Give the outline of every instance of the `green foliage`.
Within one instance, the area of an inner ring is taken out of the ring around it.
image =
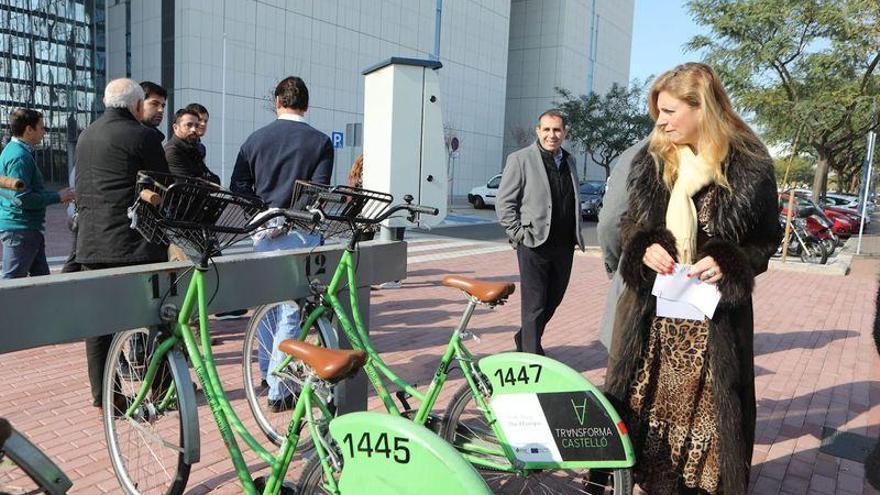
[[[811,158],[800,155],[792,159],[790,156],[774,159],[774,164],[777,183],[781,186],[789,186],[793,184],[799,186],[811,182],[814,174],[815,161]],[[786,183],[783,183],[786,176],[786,170],[789,166],[789,161],[791,163]]]
[[[593,94],[576,96],[566,89],[555,88],[561,99],[555,103],[566,117],[569,128],[567,139],[581,150],[589,154],[596,163],[603,167],[607,178],[610,173],[610,166],[622,152],[649,134],[653,127],[653,122],[648,114],[644,99],[645,84],[634,81],[629,87],[613,84],[605,95]]]
[[[877,95],[880,82],[876,69],[880,59],[880,5],[876,0],[689,0],[687,5],[697,23],[710,29],[709,36],[696,36],[687,44],[690,50],[702,52],[706,61],[718,71],[739,108],[752,114],[764,137],[771,143],[792,143],[801,128],[800,147],[810,149],[816,156],[818,165],[813,186],[816,195],[825,190],[828,168],[834,169],[841,175],[852,174],[848,167],[858,166],[859,160],[853,160],[853,148],[876,123],[871,118],[872,99]]]

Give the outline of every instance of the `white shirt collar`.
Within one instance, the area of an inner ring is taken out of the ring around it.
[[[277,119],[282,120],[287,120],[299,122],[306,122],[305,117],[297,114],[291,113],[285,113],[278,116]]]

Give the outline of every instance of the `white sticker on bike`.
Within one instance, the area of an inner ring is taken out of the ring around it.
[[[557,446],[536,393],[515,393],[494,396],[491,401],[491,406],[498,420],[502,430],[517,459],[524,462],[562,462],[562,457]]]

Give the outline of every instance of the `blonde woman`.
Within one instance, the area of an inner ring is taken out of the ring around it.
[[[740,495],[747,492],[755,428],[752,290],[755,276],[765,271],[780,238],[772,161],[759,139],[735,112],[717,74],[706,64],[686,63],[663,74],[652,84],[648,104],[655,126],[648,143],[634,158],[629,178],[629,206],[621,221],[623,253],[620,269],[626,287],[618,304],[607,382],[608,392],[620,402],[638,450],[635,480],[650,494],[721,493]],[[690,265],[689,276],[717,286],[722,297],[712,319],[675,319],[656,316],[656,298],[650,293],[656,274],[670,274],[676,263]]]

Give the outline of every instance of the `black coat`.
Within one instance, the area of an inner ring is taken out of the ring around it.
[[[781,237],[777,209],[777,194],[772,161],[763,146],[756,142],[747,148],[732,148],[724,165],[731,190],[714,185],[707,207],[710,212],[709,235],[699,235],[695,262],[705,256],[712,256],[724,275],[718,284],[721,300],[710,323],[708,346],[709,365],[712,370],[721,463],[721,486],[725,494],[746,494],[756,425],[756,409],[754,383],[753,316],[751,295],[755,276],[766,271],[770,256],[775,252]],[[670,194],[645,147],[633,159],[629,180],[629,208],[620,221],[623,252],[619,269],[626,286],[618,304],[606,385],[607,390],[627,415],[629,393],[635,373],[646,348],[651,323],[656,313],[656,298],[650,293],[657,274],[641,262],[645,251],[652,243],[659,243],[675,258],[677,253],[674,236],[665,226],[665,216]],[[635,438],[637,452],[641,451],[640,440]]]
[[[146,242],[138,232],[130,228],[127,208],[134,203],[136,177],[139,170],[169,172],[161,142],[155,132],[139,123],[127,109],[108,108],[103,115],[81,133],[75,150],[76,170],[75,188],[78,214],[78,231],[76,247],[76,261],[83,264],[130,264],[167,261],[167,247]]]
[[[165,143],[164,148],[165,154],[169,169],[173,174],[186,176],[200,178],[219,185],[221,181],[217,175],[210,171],[204,162],[204,157],[201,152],[197,143],[191,144],[173,134],[170,139]]]

